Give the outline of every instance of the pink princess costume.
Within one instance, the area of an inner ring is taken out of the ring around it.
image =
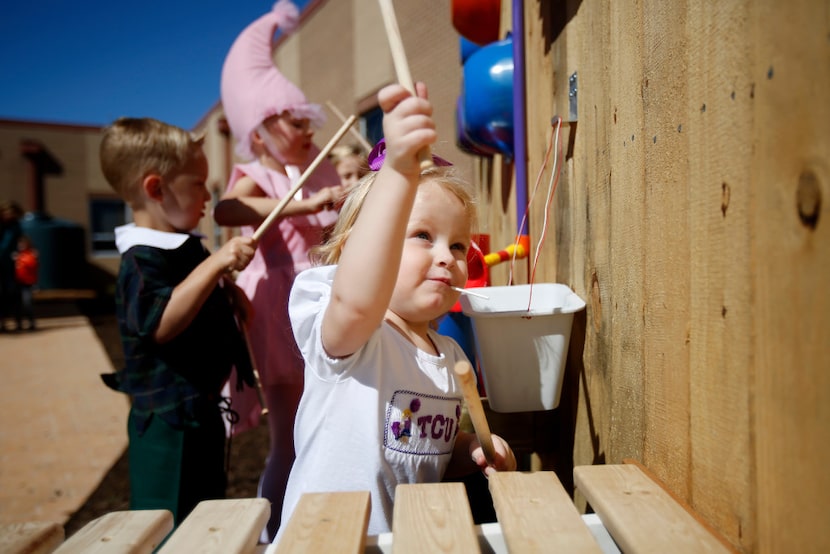
[[[288,299],[296,274],[312,266],[308,256],[309,250],[322,241],[324,228],[334,224],[338,215],[335,211],[325,210],[318,213],[284,217],[273,223],[261,237],[253,260],[239,275],[236,282],[246,293],[254,306],[254,317],[247,323],[253,359],[264,386],[303,382],[303,361],[295,342],[288,313]],[[294,181],[285,175],[265,167],[258,162],[234,165],[228,187],[230,191],[239,179],[246,175],[250,176],[269,198],[282,198],[289,193]],[[247,387],[241,392],[230,386],[231,407],[239,413],[240,419],[233,429],[234,435],[259,425],[261,407],[255,390]],[[324,163],[319,165],[300,191],[305,198],[328,186],[339,183],[339,178],[333,166]],[[255,227],[243,226],[240,231],[246,236],[253,235]],[[311,160],[320,150],[312,147]],[[288,167],[298,175],[299,169]],[[233,375],[228,382],[235,383]]]

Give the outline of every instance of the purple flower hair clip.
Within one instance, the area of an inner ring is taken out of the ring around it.
[[[385,140],[382,138],[374,147],[369,154],[367,159],[369,167],[372,171],[379,171],[384,162],[386,149]],[[452,166],[452,163],[440,157],[433,154],[432,156],[433,162],[436,166]]]

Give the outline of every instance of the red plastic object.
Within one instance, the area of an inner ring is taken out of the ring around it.
[[[451,8],[452,12],[452,24],[459,34],[470,41],[480,45],[486,45],[499,39],[501,0],[452,0]]]
[[[468,273],[468,279],[464,288],[484,287],[490,285],[489,267],[484,260],[484,256],[489,253],[489,234],[474,234],[472,243],[467,255]],[[460,302],[456,302],[450,311],[455,312],[461,312]]]

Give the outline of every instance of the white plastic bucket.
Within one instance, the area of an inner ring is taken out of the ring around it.
[[[460,300],[463,313],[472,319],[476,346],[490,408],[497,412],[517,412],[551,410],[557,407],[559,403],[574,313],[585,308],[585,302],[564,284],[542,283],[541,284],[471,288],[470,291],[489,297],[487,299],[462,294]]]

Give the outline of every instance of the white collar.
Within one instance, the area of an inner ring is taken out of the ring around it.
[[[116,227],[115,232],[116,244],[118,251],[122,254],[134,246],[144,245],[167,250],[173,250],[180,247],[189,238],[194,235],[183,233],[179,233],[160,231],[144,227],[137,227],[134,222],[122,226]]]

